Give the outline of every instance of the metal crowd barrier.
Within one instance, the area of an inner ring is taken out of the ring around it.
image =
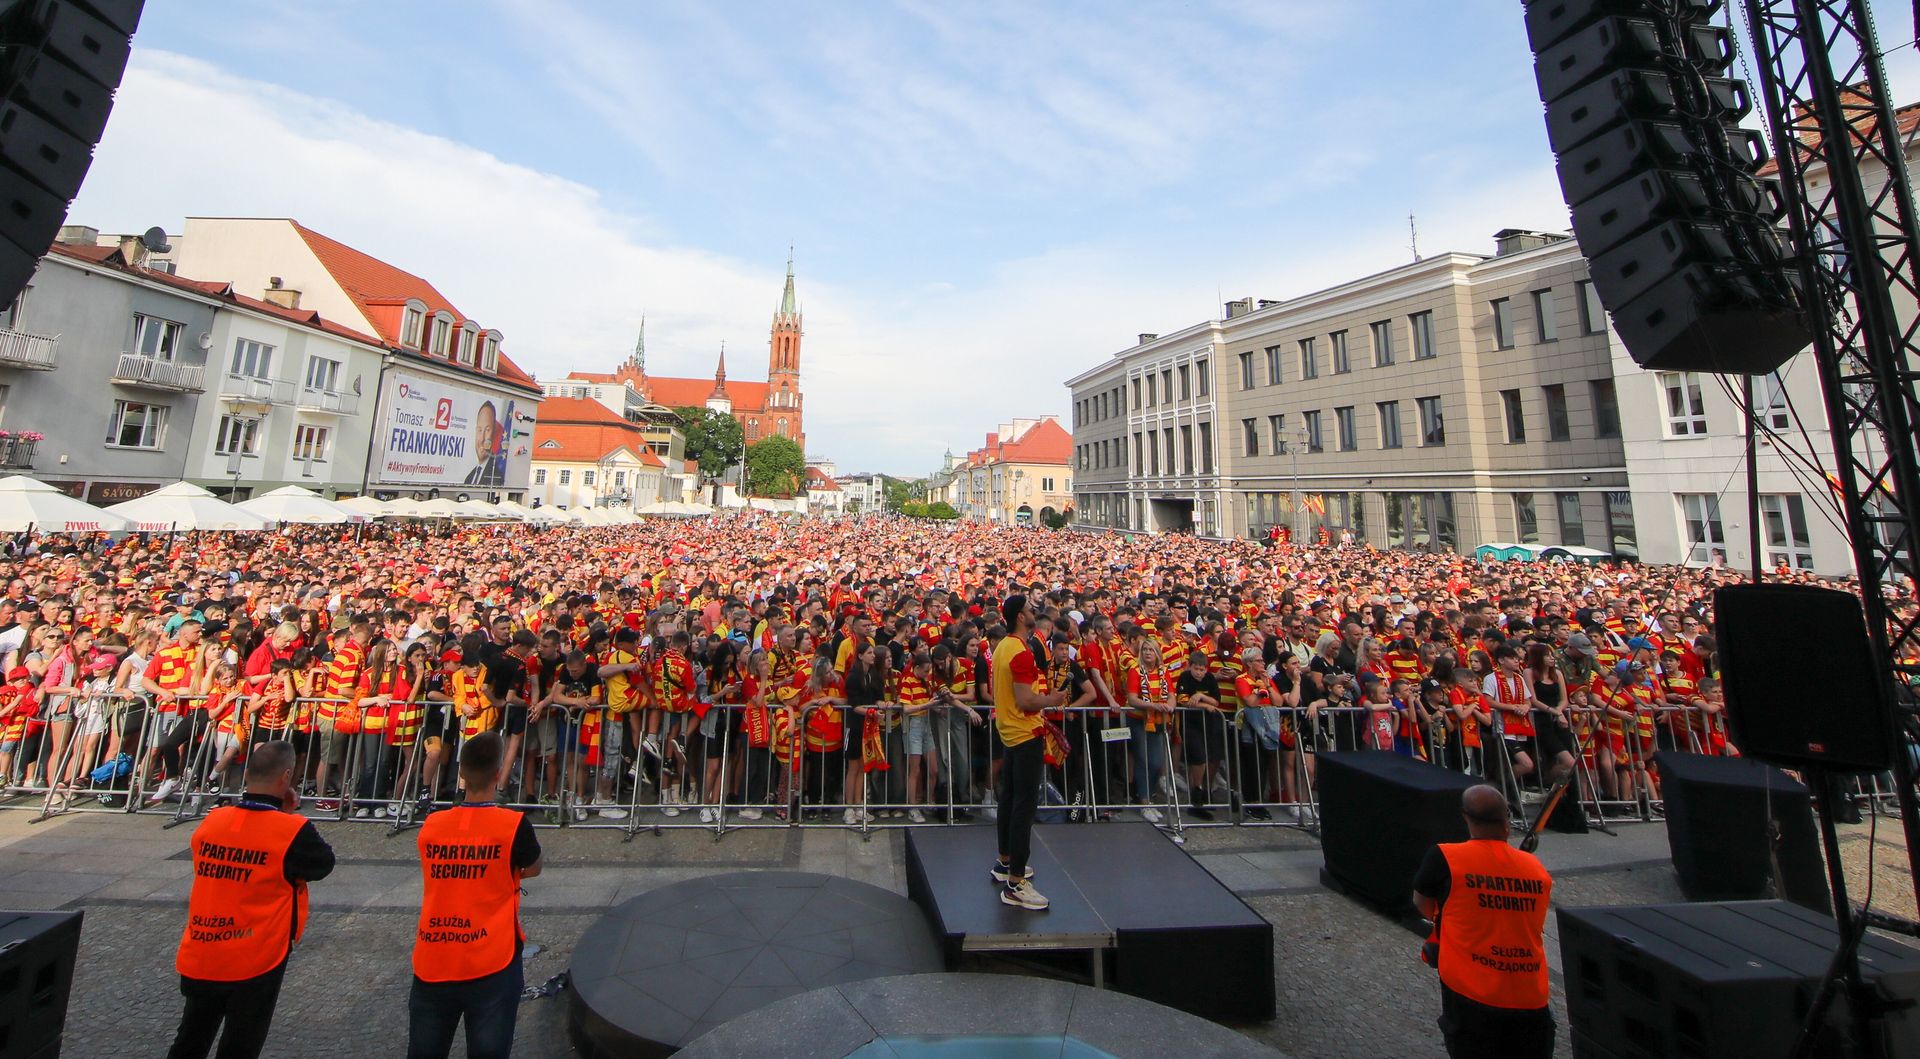
[[[767,745],[752,745],[747,722],[750,703],[713,703],[703,715],[648,709],[527,707],[525,728],[498,720],[511,750],[500,801],[529,813],[538,826],[620,831],[628,842],[641,831],[706,830],[717,840],[730,830],[817,826],[852,828],[864,835],[918,825],[962,825],[993,818],[1002,747],[989,706],[960,704],[789,707],[769,701]],[[294,741],[306,812],[315,818],[383,824],[396,833],[418,823],[433,806],[454,801],[463,718],[446,700],[394,703],[381,714],[363,710],[361,731],[341,734],[325,717],[346,700],[313,696],[292,701],[278,727],[254,724],[240,739],[208,716],[206,695],[184,696],[172,705],[125,693],[74,697],[70,719],[50,722],[10,754],[0,807],[38,812],[38,819],[73,812],[141,813],[185,824],[237,793],[248,746],[271,737]],[[1547,785],[1540,734],[1510,747],[1499,723],[1482,727],[1479,753],[1466,753],[1458,726],[1404,721],[1397,710],[1377,729],[1374,709],[1360,705],[1312,708],[1256,706],[1222,712],[1184,707],[1156,715],[1096,706],[1047,710],[1055,753],[1045,769],[1038,819],[1070,823],[1146,818],[1181,840],[1188,827],[1318,827],[1315,755],[1330,750],[1391,745],[1505,787],[1517,815],[1525,815]],[[1617,757],[1602,706],[1567,706],[1575,798],[1592,825],[1657,818],[1663,809],[1650,757],[1656,751],[1720,752],[1723,737],[1692,708],[1659,705],[1623,720]],[[1862,794],[1875,811],[1889,811],[1891,777],[1866,777]],[[839,736],[829,739],[829,709],[839,716]]]

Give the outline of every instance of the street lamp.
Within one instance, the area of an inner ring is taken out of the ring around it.
[[[1289,534],[1290,542],[1297,543],[1301,540],[1299,525],[1299,516],[1301,509],[1301,495],[1299,486],[1298,463],[1299,449],[1305,446],[1308,436],[1308,432],[1304,421],[1297,424],[1289,446],[1292,468],[1291,504],[1289,515]]]

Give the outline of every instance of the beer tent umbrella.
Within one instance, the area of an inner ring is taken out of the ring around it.
[[[362,522],[368,521],[370,516],[324,498],[312,491],[298,486],[285,486],[240,503],[234,506],[260,516],[273,523],[320,525]]]
[[[221,500],[202,487],[184,481],[168,485],[137,498],[110,506],[106,510],[131,521],[129,529],[152,532],[191,531],[253,531],[267,529],[271,525],[267,518]]]
[[[40,532],[51,533],[117,531],[129,528],[130,519],[75,499],[59,489],[29,477],[16,475],[0,479],[0,532],[20,532],[30,528]]]
[[[373,518],[383,517],[391,512],[388,506],[377,498],[363,495],[349,498],[334,502],[339,506],[349,511]]]
[[[438,497],[416,502],[414,511],[410,513],[415,517],[452,519],[461,515],[456,502],[446,497]]]
[[[456,502],[454,516],[462,519],[496,521],[520,521],[524,516],[503,509],[496,505],[480,500],[471,499]]]

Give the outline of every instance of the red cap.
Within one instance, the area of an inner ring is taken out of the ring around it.
[[[17,665],[9,670],[6,678],[9,682],[32,678],[31,672],[25,665]]]

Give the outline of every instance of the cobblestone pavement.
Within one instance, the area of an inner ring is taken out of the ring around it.
[[[1293,1056],[1439,1056],[1437,980],[1417,959],[1418,935],[1320,885],[1318,840],[1295,829],[1188,830],[1185,848],[1275,926],[1277,1019],[1234,1028]],[[66,1056],[143,1056],[163,1053],[180,1004],[172,965],[188,884],[185,827],[164,831],[152,817],[70,816],[30,826],[28,812],[0,812],[0,908],[78,908],[87,916],[67,1028]],[[340,854],[341,867],[313,890],[313,919],[286,981],[267,1055],[294,1057],[397,1055],[404,1038],[408,951],[419,886],[411,834],[388,836],[380,826],[329,823],[322,831]],[[900,833],[770,830],[730,832],[721,842],[704,833],[641,834],[628,843],[605,831],[542,831],[549,866],[529,887],[523,915],[530,939],[543,949],[526,963],[530,985],[564,970],[580,937],[606,908],[652,887],[716,872],[779,869],[827,872],[905,892]],[[1615,835],[1545,836],[1540,854],[1556,875],[1555,904],[1568,906],[1680,901],[1661,824],[1629,824]],[[1914,900],[1896,820],[1887,820],[1878,831],[1876,906],[1911,916]],[[567,1056],[563,1000],[523,1003],[516,1056]],[[1842,847],[1857,885],[1865,880],[1866,827],[1848,828]],[[1561,1055],[1570,1054],[1551,916],[1549,945]]]

